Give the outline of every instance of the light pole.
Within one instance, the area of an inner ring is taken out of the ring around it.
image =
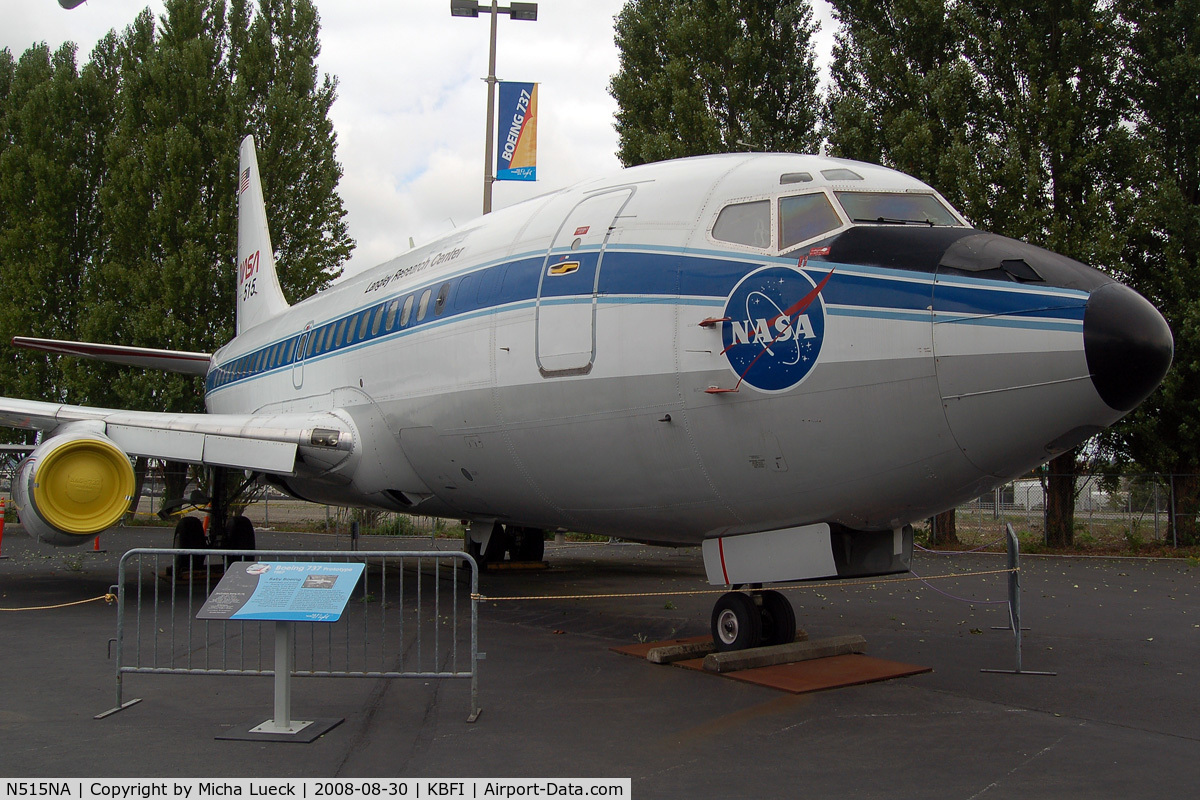
[[[490,14],[489,72],[486,80],[488,88],[486,132],[485,137],[485,163],[483,193],[483,214],[491,213],[492,205],[492,186],[495,181],[493,161],[493,151],[496,77],[495,72],[497,32],[497,21],[499,14],[506,13],[514,20],[537,21],[537,3],[513,2],[509,7],[500,7],[497,0],[492,0],[490,6],[481,6],[478,0],[451,0],[451,15],[461,17],[478,17],[481,12]]]

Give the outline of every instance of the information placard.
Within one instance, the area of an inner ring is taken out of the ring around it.
[[[239,562],[230,563],[224,575],[197,615],[197,619],[335,622],[339,619],[354,588],[362,575],[365,565],[361,563]]]

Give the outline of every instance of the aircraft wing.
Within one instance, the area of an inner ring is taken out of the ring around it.
[[[116,364],[162,370],[204,377],[207,373],[212,355],[207,353],[114,345],[17,336],[12,339],[12,344],[17,347],[44,352],[77,356]]]
[[[0,397],[0,425],[25,429],[38,429],[50,434],[65,426],[83,424],[105,435],[129,455],[142,456],[285,475],[295,473],[298,459],[307,456],[310,460],[327,465],[341,461],[353,451],[356,435],[352,423],[335,413],[323,412],[296,414],[197,414],[145,412],[85,407]]]

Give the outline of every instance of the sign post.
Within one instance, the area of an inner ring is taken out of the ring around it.
[[[222,734],[217,739],[288,741],[310,742],[342,722],[343,719],[293,720],[291,713],[291,681],[294,668],[294,624],[298,621],[334,623],[339,619],[365,568],[363,563],[234,562],[196,615],[199,620],[275,621],[274,716],[262,723],[248,725]]]

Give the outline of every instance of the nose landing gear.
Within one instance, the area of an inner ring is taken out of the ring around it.
[[[718,651],[729,651],[784,644],[794,641],[796,634],[796,622],[794,610],[787,598],[779,592],[774,590],[762,591],[756,590],[749,593],[738,591],[726,593],[718,599],[713,610],[711,626],[713,641]]]

